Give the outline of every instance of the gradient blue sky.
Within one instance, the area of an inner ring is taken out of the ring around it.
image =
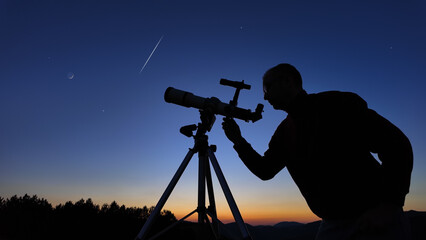
[[[163,99],[164,90],[170,86],[206,97],[215,96],[225,102],[231,100],[235,89],[219,85],[220,78],[242,81],[252,85],[251,91],[242,90],[238,106],[253,109],[259,103],[265,104],[263,119],[255,123],[239,122],[244,136],[260,153],[264,152],[276,127],[287,114],[273,110],[263,99],[261,77],[267,69],[281,62],[289,62],[299,69],[304,80],[304,88],[311,93],[329,90],[353,91],[364,98],[371,107],[403,130],[412,142],[415,157],[411,193],[407,196],[405,210],[426,210],[426,149],[425,106],[426,100],[426,5],[424,1],[197,1],[20,1],[2,0],[0,6],[0,197],[35,193],[55,204],[89,198],[99,204],[116,201],[127,206],[155,205],[193,142],[179,133],[179,127],[199,122],[199,111],[167,103]],[[209,136],[210,143],[218,146],[217,157],[245,220],[251,224],[272,223],[287,220],[306,222],[317,219],[309,210],[287,171],[283,170],[272,180],[263,182],[250,173],[241,162],[221,129],[221,117],[219,117]],[[197,162],[194,158],[165,207],[180,217],[196,208]],[[226,221],[230,219],[230,212],[216,180],[214,180],[219,216]],[[141,73],[141,68],[162,36],[162,41]]]

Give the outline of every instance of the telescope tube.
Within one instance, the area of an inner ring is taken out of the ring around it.
[[[164,97],[165,101],[169,103],[173,103],[182,106],[187,107],[191,107],[203,110],[209,108],[211,109],[214,114],[218,114],[229,117],[241,119],[245,121],[250,121],[254,122],[261,119],[261,111],[251,112],[251,110],[239,108],[222,102],[216,97],[206,98],[200,97],[188,92],[176,89],[172,87],[168,87],[165,92]],[[263,104],[262,107],[263,110]]]

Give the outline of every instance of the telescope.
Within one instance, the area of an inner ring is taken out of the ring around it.
[[[250,121],[255,122],[262,118],[263,104],[258,104],[254,112],[249,109],[245,109],[237,107],[237,102],[240,90],[243,89],[250,89],[251,86],[244,83],[244,79],[241,82],[237,81],[233,81],[225,79],[221,79],[220,84],[236,88],[236,91],[233,100],[228,104],[221,101],[215,97],[206,98],[195,95],[189,92],[176,89],[172,87],[168,87],[165,92],[164,97],[165,101],[169,103],[173,103],[182,106],[190,108],[190,107],[195,108],[202,110],[210,110],[214,114],[218,114],[222,115],[226,117],[235,118],[243,120],[247,122]]]
[[[250,89],[250,85],[245,84],[244,81],[239,82],[221,79],[220,84],[237,88],[234,97],[229,104],[221,102],[217,97],[204,98],[185,91],[180,90],[170,87],[165,91],[164,98],[166,102],[175,104],[186,107],[190,107],[199,109],[201,122],[197,125],[194,124],[181,127],[180,132],[187,137],[194,137],[194,147],[190,149],[149,217],[137,236],[135,240],[154,239],[195,213],[198,213],[199,238],[201,233],[205,233],[208,226],[215,239],[222,239],[219,227],[220,221],[217,214],[210,165],[212,166],[217,176],[227,201],[241,234],[243,239],[248,240],[252,240],[251,236],[238,208],[214,153],[216,150],[216,145],[209,145],[206,133],[210,131],[216,118],[214,114],[219,114],[229,118],[236,118],[254,122],[262,118],[263,105],[259,103],[254,113],[248,109],[244,109],[237,107],[238,96],[241,89]],[[198,181],[198,205],[196,209],[184,217],[157,234],[149,237],[148,232],[157,218],[174,188],[182,175],[189,162],[195,153],[198,153],[199,162]],[[206,208],[206,196],[208,194],[209,206]],[[196,130],[195,136],[192,132]]]

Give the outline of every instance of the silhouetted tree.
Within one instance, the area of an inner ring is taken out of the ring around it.
[[[35,195],[31,197],[27,194],[22,197],[13,196],[9,199],[0,198],[0,239],[8,239],[12,240],[25,239],[68,239],[72,240],[79,239],[133,239],[142,227],[153,208],[144,207],[140,208],[133,207],[129,208],[114,201],[110,204],[105,204],[101,207],[94,204],[91,198],[86,200],[82,199],[74,203],[69,201],[64,204],[59,204],[54,209],[46,199],[40,199]],[[163,229],[170,224],[176,221],[175,216],[169,210],[164,210],[159,217],[154,229]]]
[[[1,227],[0,234],[5,237],[11,239],[30,239],[28,238],[40,239],[50,231],[49,224],[52,220],[52,216],[53,210],[51,204],[44,199],[40,199],[35,195],[32,197],[26,194],[24,196],[18,198],[16,195],[5,201],[1,200],[2,204],[0,217]]]

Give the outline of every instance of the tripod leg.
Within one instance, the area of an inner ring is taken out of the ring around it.
[[[212,218],[212,227],[215,233],[217,237],[219,232],[218,229],[218,224],[217,220],[216,222],[217,216],[214,193],[212,180],[210,166],[210,164],[209,161],[206,165],[206,179],[208,194],[209,198],[209,202],[208,213]]]
[[[150,215],[148,219],[143,226],[141,230],[137,236],[136,239],[140,240],[145,238],[149,230],[163,207],[170,195],[184,171],[192,157],[195,152],[191,149],[190,149],[172,179],[153,211]]]
[[[205,212],[206,212],[205,205],[206,185],[206,177],[205,172],[206,166],[208,163],[207,153],[204,150],[204,153],[200,152],[199,153],[199,164],[198,185],[198,222],[201,227],[204,224],[206,215]]]
[[[238,208],[230,190],[230,189],[226,181],[222,171],[213,152],[209,146],[208,151],[208,155],[215,171],[225,196],[230,207],[231,211],[243,237],[243,239],[252,239],[244,222]]]
[[[198,228],[197,235],[198,233],[197,239],[203,239],[206,233],[206,217],[207,219],[205,202],[206,194],[206,165],[210,163],[208,161],[207,152],[203,149],[202,149],[198,152],[199,157],[199,161],[198,184],[198,204],[197,208],[198,216]]]

